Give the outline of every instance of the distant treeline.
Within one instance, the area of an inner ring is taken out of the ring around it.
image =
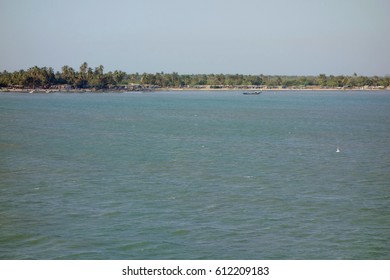
[[[55,72],[52,67],[39,67],[35,66],[26,70],[11,72],[4,71],[0,73],[0,87],[31,88],[59,88],[64,86],[79,89],[104,89],[116,87],[124,87],[137,85],[159,87],[194,87],[205,86],[216,87],[253,86],[276,87],[306,87],[311,86],[335,88],[340,87],[347,88],[366,87],[390,87],[390,77],[380,77],[376,76],[370,77],[357,75],[347,76],[341,75],[337,76],[321,74],[317,76],[285,76],[226,74],[179,74],[175,72],[171,73],[145,73],[141,74],[137,73],[129,74],[122,71],[118,71],[103,73],[104,67],[101,65],[93,69],[85,61],[77,71],[71,67],[67,66],[63,66],[60,71]]]

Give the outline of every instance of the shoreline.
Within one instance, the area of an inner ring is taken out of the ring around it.
[[[166,87],[162,88],[146,87],[135,90],[124,88],[93,89],[59,89],[29,88],[0,88],[0,93],[27,93],[34,94],[38,93],[42,94],[61,93],[106,93],[110,92],[114,93],[143,92],[162,92],[173,91],[177,92],[184,91],[182,92],[197,91],[260,91],[264,92],[279,91],[386,91],[390,90],[390,87],[385,88],[381,87],[366,87],[344,88],[335,88],[313,87],[304,87],[300,88],[296,87],[253,87],[249,86],[231,87],[214,87],[207,86],[203,87],[185,87],[181,88],[175,87]]]
[[[284,88],[280,87],[272,88],[241,88],[235,87],[231,88],[225,87],[223,88],[161,88],[153,91],[383,91],[390,90],[390,88],[379,88],[375,87],[359,88],[330,88],[314,87],[298,88],[290,87]]]

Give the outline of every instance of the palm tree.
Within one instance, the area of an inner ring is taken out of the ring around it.
[[[75,81],[76,78],[74,69],[73,68],[66,65],[62,67],[62,75],[61,75],[63,79],[64,79],[67,84],[74,85]]]

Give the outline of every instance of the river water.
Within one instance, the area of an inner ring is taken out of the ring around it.
[[[390,93],[385,91],[265,92],[258,96],[246,96],[237,91],[205,92],[110,93],[100,94],[0,94],[0,259],[390,259]]]

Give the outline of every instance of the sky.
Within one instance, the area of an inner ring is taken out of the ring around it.
[[[181,74],[218,73],[229,74],[300,75],[354,75],[381,76],[390,75],[390,0],[385,0],[0,0],[0,70],[15,71],[32,67],[53,67],[56,71],[66,64],[78,70],[83,61],[93,68],[103,64],[105,71],[121,70],[130,73],[177,72]]]

